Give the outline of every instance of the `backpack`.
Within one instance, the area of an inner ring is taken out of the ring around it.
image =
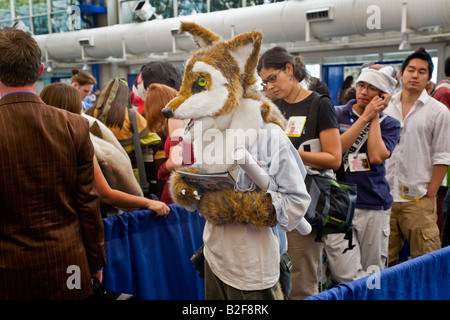
[[[308,173],[305,179],[305,185],[311,197],[311,203],[305,215],[305,219],[311,224],[312,230],[316,232],[316,241],[321,243],[323,234],[344,233],[344,239],[349,240],[349,245],[344,251],[350,250],[355,246],[352,245],[353,235],[353,218],[356,205],[357,188],[356,184],[338,181],[330,177],[319,174],[312,174]],[[316,136],[319,102],[324,95],[316,95],[311,104],[306,121],[306,130],[301,137],[301,146],[305,150],[310,149],[310,145],[320,145],[320,141]]]

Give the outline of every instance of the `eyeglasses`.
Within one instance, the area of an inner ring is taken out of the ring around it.
[[[266,88],[268,83],[273,83],[277,80],[277,76],[278,76],[280,72],[284,70],[284,68],[281,69],[275,74],[270,75],[267,79],[262,81],[262,85],[265,89]]]
[[[373,86],[368,84],[366,86],[363,82],[359,82],[355,84],[356,88],[357,89],[361,90],[366,89],[369,93],[374,94],[378,93],[382,90],[380,90]]]

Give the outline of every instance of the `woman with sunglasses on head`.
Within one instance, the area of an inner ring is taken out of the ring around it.
[[[273,102],[277,105],[289,123],[294,123],[288,119],[292,117],[303,116],[307,117],[314,98],[319,93],[308,90],[301,85],[306,76],[306,69],[300,57],[294,57],[281,47],[275,47],[266,51],[260,58],[257,70],[265,90],[271,96],[275,98]],[[342,150],[336,114],[333,102],[329,97],[324,96],[319,99],[318,108],[318,114],[315,137],[320,140],[320,146],[315,147],[311,143],[311,149],[305,151],[301,146],[301,136],[290,136],[290,140],[298,151],[309,173],[318,173],[322,175],[334,176],[333,170],[338,170],[341,164]],[[292,290],[289,299],[301,299],[318,293],[318,287],[317,268],[320,262],[324,243],[315,241],[316,235],[314,231],[305,237],[296,230],[287,233],[288,241],[288,252],[293,263],[292,274]],[[308,129],[307,119],[303,128],[303,135]]]

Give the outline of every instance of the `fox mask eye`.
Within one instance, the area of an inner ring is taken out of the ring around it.
[[[206,90],[207,80],[205,77],[201,76],[195,81],[194,82],[192,86],[192,94],[195,94],[203,91]]]

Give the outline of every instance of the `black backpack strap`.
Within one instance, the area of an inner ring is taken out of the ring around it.
[[[356,246],[352,244],[353,238],[353,227],[350,227],[345,234],[344,239],[348,240],[348,247],[342,252],[343,254],[347,252],[349,250],[351,250]]]
[[[306,128],[305,133],[301,135],[300,140],[300,144],[301,144],[306,141],[311,140],[316,138],[316,136],[318,117],[319,105],[321,98],[325,98],[332,99],[328,97],[330,96],[325,95],[321,95],[316,93],[313,93],[314,95],[313,99],[311,103],[309,111],[307,117],[305,126]]]
[[[309,111],[307,117],[305,125],[305,133],[301,135],[300,140],[300,144],[301,144],[306,141],[311,140],[316,138],[316,134],[317,126],[318,115],[319,101],[321,97],[321,95],[315,94],[311,103]]]
[[[146,172],[144,163],[142,150],[140,142],[138,125],[137,124],[136,115],[135,111],[132,107],[128,109],[130,118],[133,128],[133,141],[136,159],[138,170],[139,175],[140,185],[144,194],[145,195],[149,193],[149,184],[147,180]]]
[[[315,242],[323,242],[322,240],[323,230],[323,226],[324,222],[320,214],[316,214],[315,216],[316,234]]]

